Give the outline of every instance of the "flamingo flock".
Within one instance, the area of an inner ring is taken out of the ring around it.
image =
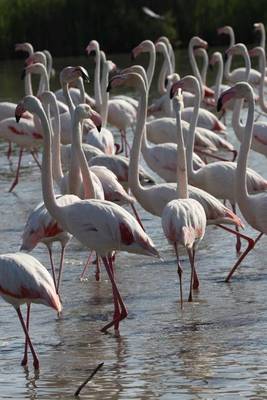
[[[267,180],[248,166],[249,149],[267,156],[267,132],[265,91],[266,77],[265,32],[263,23],[254,23],[254,29],[261,32],[261,45],[248,50],[244,43],[235,43],[234,30],[230,26],[218,27],[217,35],[229,35],[230,42],[225,54],[228,60],[223,64],[223,55],[217,51],[209,56],[207,42],[196,35],[188,42],[188,57],[193,73],[181,78],[172,45],[167,37],[160,37],[156,41],[144,40],[131,50],[135,64],[140,53],[148,53],[148,66],[146,70],[138,63],[122,69],[109,59],[96,40],[91,40],[85,48],[87,55],[95,54],[94,77],[89,77],[85,66],[65,66],[59,74],[60,88],[54,92],[50,90],[50,79],[53,74],[52,57],[49,51],[35,51],[30,43],[17,43],[14,49],[28,54],[23,72],[25,96],[16,103],[0,102],[0,137],[9,144],[7,154],[11,159],[14,145],[19,148],[18,163],[14,179],[8,191],[20,190],[19,181],[23,152],[29,151],[41,169],[41,184],[40,202],[29,214],[25,223],[19,252],[0,255],[0,296],[15,308],[25,336],[24,354],[20,364],[24,366],[28,364],[28,347],[32,355],[34,369],[39,370],[40,362],[29,333],[31,303],[39,303],[52,308],[59,314],[64,306],[60,294],[64,281],[63,274],[68,245],[73,236],[89,253],[81,278],[89,266],[94,252],[96,259],[96,279],[101,288],[100,272],[103,265],[111,285],[113,305],[113,315],[99,330],[104,333],[113,327],[115,336],[120,335],[120,323],[127,318],[128,312],[115,273],[120,251],[158,258],[162,262],[159,251],[145,229],[145,225],[137,211],[136,204],[146,212],[160,218],[163,238],[172,246],[175,255],[180,294],[179,298],[180,308],[184,309],[183,278],[186,262],[181,261],[182,248],[186,249],[191,270],[188,303],[193,301],[193,293],[200,285],[196,264],[196,252],[211,224],[223,229],[236,240],[237,259],[224,280],[229,281],[238,267],[263,234],[267,233]],[[39,243],[46,244],[51,272],[30,254]],[[220,118],[231,114],[232,129],[240,142],[240,149],[236,149],[231,142],[229,128]],[[56,268],[53,260],[52,247],[54,242],[61,242],[60,266]],[[208,65],[217,67],[215,86],[209,87],[207,83]],[[231,70],[232,57],[240,55],[246,66]],[[259,234],[255,240],[240,231],[250,225]],[[154,74],[159,52],[163,59],[158,78]],[[32,75],[37,75],[39,80],[38,92],[33,93]],[[151,100],[151,84],[156,78],[158,94]],[[251,68],[251,56],[259,59],[259,70]],[[94,96],[86,92],[84,82],[92,82]],[[23,304],[27,304],[26,317],[20,312]],[[246,112],[245,122],[240,119],[243,108]],[[203,60],[201,72],[197,60],[200,56]],[[116,142],[116,130],[121,136],[120,144]],[[148,168],[139,165],[141,156]],[[37,153],[42,151],[41,166]],[[243,239],[248,245],[242,250]]]

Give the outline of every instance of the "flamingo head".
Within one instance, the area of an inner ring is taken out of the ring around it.
[[[47,62],[47,61],[46,57],[44,53],[40,51],[37,51],[30,55],[25,61],[26,66],[36,63],[40,63],[46,66]]]
[[[37,110],[41,108],[42,110],[42,105],[40,101],[37,97],[30,95],[26,96],[25,96],[17,106],[15,110],[15,114],[16,122],[19,122],[20,118],[28,111],[31,113],[36,113]]]
[[[99,43],[95,40],[91,40],[87,46],[85,50],[86,50],[87,55],[89,55],[93,53],[94,52],[100,51],[99,50]]]
[[[45,72],[45,68],[43,64],[41,63],[34,63],[29,65],[22,71],[21,78],[23,80],[27,74],[35,74],[40,75]]]
[[[207,49],[208,47],[208,43],[199,37],[197,36],[195,36],[190,39],[190,46],[195,50],[199,48]]]
[[[260,22],[259,23],[255,23],[253,24],[254,30],[255,31],[257,32],[258,31],[264,30],[264,24]]]
[[[33,53],[33,45],[32,47],[31,43],[27,42],[22,42],[24,43],[19,43],[15,44],[15,51],[22,51],[28,53],[29,55]]]
[[[87,104],[79,104],[75,109],[75,116],[81,121],[85,119],[91,119],[99,132],[101,131],[102,121],[101,116],[95,111]]]
[[[191,75],[187,75],[178,81],[172,84],[170,91],[170,98],[172,99],[179,89],[181,89],[185,91],[189,91],[193,93],[194,93],[198,90],[200,92],[199,82],[198,82],[197,78]]]
[[[133,49],[131,53],[132,57],[132,59],[134,59],[141,53],[148,52],[152,49],[154,48],[154,43],[152,41],[148,40],[144,40],[137,46]]]
[[[253,98],[254,95],[251,86],[246,82],[240,82],[221,93],[217,103],[217,111],[219,112],[223,107],[225,103],[229,101],[233,98],[240,99],[244,99],[248,100],[250,98],[254,99]]]
[[[256,47],[255,47],[249,50],[249,53],[250,57],[256,57],[262,55],[260,54],[264,54],[264,49],[262,47],[258,46]]]
[[[141,75],[135,72],[129,72],[125,73],[122,71],[123,73],[116,75],[110,79],[107,89],[107,93],[108,92],[113,88],[123,86],[138,88],[142,88],[146,87],[146,83]]]
[[[230,35],[233,30],[231,26],[226,25],[226,26],[221,27],[217,29],[217,34],[219,35],[223,34],[228,35]]]
[[[214,52],[211,56],[209,63],[209,68],[212,69],[214,65],[220,62],[221,61],[222,63],[222,56],[220,52]]]
[[[109,73],[114,72],[117,70],[117,66],[112,60],[108,60],[106,61],[107,63]]]
[[[67,66],[69,67],[65,67],[60,73],[60,82],[63,84],[69,84],[81,77],[84,81],[89,82],[90,82],[90,80],[87,72],[86,69],[81,66],[77,66],[73,67],[71,66]]]
[[[182,91],[179,87],[176,94],[173,98],[173,101],[174,109],[178,112],[182,111],[184,107],[183,96]]]

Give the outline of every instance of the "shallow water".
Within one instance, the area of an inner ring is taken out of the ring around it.
[[[13,308],[0,300],[0,399],[73,399],[75,391],[99,363],[104,362],[103,366],[81,393],[80,397],[86,399],[190,399],[267,399],[267,322],[266,299],[267,280],[266,263],[266,237],[260,241],[229,284],[222,282],[227,272],[236,259],[233,237],[220,229],[209,226],[197,254],[197,264],[200,280],[200,290],[194,293],[194,303],[185,302],[184,309],[180,309],[177,270],[174,253],[164,238],[159,218],[153,217],[139,208],[147,233],[152,237],[164,261],[123,253],[118,254],[116,261],[116,277],[129,312],[128,318],[121,323],[121,337],[115,337],[112,331],[108,334],[101,334],[100,329],[113,315],[111,288],[104,271],[100,282],[95,282],[93,266],[89,271],[87,280],[80,283],[79,276],[88,253],[73,239],[68,247],[62,285],[63,312],[60,318],[49,308],[39,305],[33,305],[30,332],[40,358],[41,368],[38,376],[34,373],[30,356],[28,369],[20,366],[23,349],[23,333]],[[12,194],[7,192],[13,175],[4,153],[7,146],[2,144],[0,162],[1,221],[0,238],[0,253],[13,252],[19,249],[23,227],[28,214],[41,199],[40,172],[28,155],[23,162],[23,171],[20,183]],[[1,64],[0,73],[4,76],[13,73],[18,86],[6,82],[2,97],[16,101],[23,93],[22,83],[16,78],[21,66],[21,61]],[[267,178],[265,157],[251,152],[250,166]],[[190,269],[187,257],[183,252],[182,262],[184,273],[184,290],[186,298],[189,283]],[[49,268],[47,252],[42,244],[31,253]],[[255,237],[257,232],[246,226],[245,233]],[[229,128],[229,140],[237,144],[233,132]],[[57,60],[56,66],[63,66],[63,60]],[[125,66],[128,61],[125,57],[121,60]],[[55,245],[57,258],[59,247]],[[16,165],[17,157],[12,161]]]

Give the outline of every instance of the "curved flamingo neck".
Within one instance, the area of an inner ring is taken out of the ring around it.
[[[189,58],[191,66],[192,67],[194,76],[196,77],[199,83],[201,92],[200,91],[201,97],[202,100],[204,97],[204,93],[201,76],[196,61],[194,53],[193,44],[190,40],[188,51],[189,51]]]
[[[220,88],[222,83],[223,75],[223,61],[221,53],[218,53],[217,66],[217,73],[215,83],[215,101],[217,105],[217,103],[219,98],[220,92]]]
[[[161,96],[162,95],[166,93],[165,82],[165,77],[172,73],[172,68],[169,54],[166,46],[165,43],[161,42],[162,52],[164,59],[159,75],[158,86],[158,90]]]
[[[80,170],[81,170],[84,190],[84,198],[88,199],[95,198],[95,192],[93,184],[90,170],[84,153],[82,147],[82,128],[81,130],[82,123],[77,112],[75,111],[73,119],[73,128],[72,145],[74,149],[74,155],[75,159],[79,162]]]
[[[260,46],[265,50],[266,34],[264,25],[261,22],[260,27],[260,31],[261,37],[260,42]]]
[[[100,60],[101,62],[100,51],[99,46],[97,46],[95,52],[96,53],[95,62],[94,82],[94,93],[95,97],[96,105],[97,110],[101,110],[102,99],[101,97],[100,78]]]
[[[80,76],[77,80],[76,85],[80,93],[80,103],[86,103],[85,92],[85,90],[83,80]]]
[[[44,136],[43,156],[42,161],[42,187],[43,199],[46,207],[49,212],[61,225],[64,229],[65,225],[64,221],[64,217],[62,213],[62,207],[58,205],[55,195],[53,186],[52,169],[51,144],[52,136],[51,129],[49,124],[48,119],[42,107],[38,106],[36,110],[36,114],[40,119],[43,130]]]
[[[231,79],[231,74],[230,70],[231,70],[232,59],[232,55],[229,55],[225,64],[225,65],[224,73],[226,81]],[[228,48],[230,48],[234,46],[235,42],[235,35],[233,30],[230,26],[228,32],[228,33],[230,40]]]
[[[244,126],[241,122],[240,116],[242,107],[243,105],[243,99],[236,99],[235,102],[234,108],[232,116],[232,125],[234,130],[236,134],[239,139],[241,138],[243,134]],[[245,74],[244,81],[248,82],[251,67],[251,63],[249,55],[247,50],[245,46],[240,49],[240,50],[245,62]]]
[[[149,47],[149,62],[148,67],[146,72],[147,76],[148,86],[148,90],[149,90],[151,85],[155,69],[156,57],[156,52],[155,47],[153,42],[152,41]]]
[[[253,93],[251,88],[247,97],[248,103],[248,110],[246,124],[239,152],[236,171],[236,177],[239,177],[235,181],[235,196],[238,203],[247,209],[248,214],[250,214],[250,209],[249,204],[246,204],[251,196],[248,194],[247,187],[246,177],[247,161],[249,151],[251,144],[253,127],[254,119],[254,106]]]
[[[102,80],[101,79],[102,103],[100,109],[100,113],[102,121],[102,127],[106,127],[107,123],[108,113],[108,109],[109,93],[106,89],[108,85],[109,71],[108,67],[108,63],[105,58],[103,61]]]
[[[140,155],[142,138],[145,127],[148,100],[147,97],[147,93],[144,81],[140,76],[141,89],[140,90],[140,100],[137,113],[137,122],[130,155],[129,170],[129,176],[128,178],[129,182],[129,186],[133,194],[137,197],[145,192],[145,190],[140,183],[139,178],[139,172],[138,167]]]
[[[265,80],[266,74],[265,76],[266,62],[266,58],[265,51],[262,47],[258,49],[259,53],[259,69],[261,74],[259,92],[259,103],[262,110],[262,111],[267,112],[267,105],[264,100],[264,92]]]
[[[187,150],[186,154],[187,162],[187,168],[189,175],[193,178],[196,173],[194,170],[193,165],[193,152],[195,136],[195,130],[197,125],[199,109],[200,108],[201,96],[200,87],[199,83],[197,79],[195,81],[195,78],[192,82],[194,87],[194,91],[195,97],[194,102],[193,111],[190,123],[189,132],[187,140]]]
[[[41,64],[40,66],[41,70],[41,76],[39,84],[38,92],[37,93],[37,97],[41,95],[44,91],[49,91],[50,89],[48,74],[45,66]]]
[[[184,145],[184,141],[182,129],[181,110],[174,107],[174,109],[176,116],[177,138],[177,188],[178,198],[184,199],[188,198],[188,179],[187,175],[186,154],[186,150]]]
[[[69,86],[68,82],[62,81],[61,84],[66,103],[67,103],[71,117],[73,116],[75,108],[74,104],[69,92]]]
[[[206,85],[206,83],[208,67],[209,60],[207,50],[203,48],[200,48],[199,51],[200,56],[201,54],[202,60],[202,66],[200,74],[201,78],[202,84]]]

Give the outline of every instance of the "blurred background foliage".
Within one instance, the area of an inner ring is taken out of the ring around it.
[[[174,46],[186,47],[190,38],[194,35],[198,35],[213,45],[224,44],[222,38],[218,36],[216,32],[217,28],[226,24],[234,27],[237,41],[251,43],[256,41],[253,30],[253,22],[265,22],[267,11],[267,0],[132,0],[0,0],[0,57],[4,59],[18,57],[14,50],[14,43],[28,41],[32,43],[36,49],[48,49],[56,56],[71,56],[84,55],[84,50],[90,39],[97,39],[105,51],[109,53],[128,52],[143,39],[147,38],[154,40],[164,34],[169,37]],[[143,6],[148,7],[165,18],[162,19],[151,18],[142,11]]]

